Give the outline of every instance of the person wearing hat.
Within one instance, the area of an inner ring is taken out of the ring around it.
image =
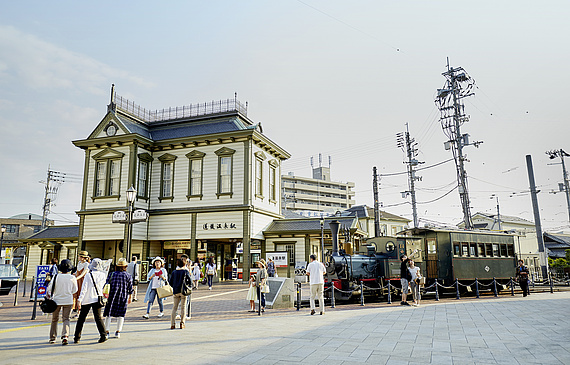
[[[164,261],[158,256],[153,259],[151,263],[153,267],[147,275],[147,279],[149,282],[144,300],[145,304],[148,301],[147,312],[142,318],[148,319],[149,317],[151,307],[154,302],[155,298],[157,298],[160,311],[158,315],[159,318],[164,316],[163,309],[164,311],[162,298],[159,298],[156,289],[165,285],[167,278],[167,272],[164,267]]]
[[[260,261],[256,261],[258,268],[255,279],[255,283],[257,292],[257,296],[261,307],[261,312],[264,312],[266,303],[265,298],[265,294],[262,289],[266,282],[268,276],[265,266],[266,268],[265,260],[263,259],[258,260]]]
[[[80,251],[78,257],[78,262],[75,273],[75,276],[77,280],[78,289],[76,293],[74,294],[73,299],[74,299],[73,306],[73,310],[75,316],[78,311],[77,304],[77,300],[81,291],[84,278],[85,274],[88,272],[89,260],[89,253],[86,251]]]
[[[89,266],[89,271],[86,275],[83,283],[81,292],[78,298],[78,309],[80,310],[75,329],[74,343],[78,343],[80,340],[84,323],[89,312],[92,308],[94,318],[100,337],[98,342],[101,343],[107,340],[105,328],[101,315],[101,307],[99,304],[99,296],[103,294],[103,288],[105,284],[107,275],[103,261],[95,257]]]
[[[111,321],[111,317],[117,318],[117,328],[115,332],[115,337],[119,338],[124,323],[124,319],[127,309],[127,305],[131,303],[131,295],[133,291],[133,280],[130,274],[126,273],[126,269],[128,264],[126,259],[120,258],[116,264],[116,270],[113,272],[108,280],[109,290],[107,302],[104,311],[103,316],[106,317],[105,326],[107,335],[108,337]]]
[[[64,258],[58,266],[59,271],[50,282],[47,289],[47,297],[53,300],[57,303],[57,308],[52,314],[52,320],[50,330],[50,336],[49,343],[55,343],[57,335],[57,327],[59,319],[59,313],[62,312],[63,331],[62,332],[62,345],[68,345],[68,337],[70,330],[70,315],[72,307],[74,303],[73,297],[78,288],[76,277],[70,274],[72,268],[72,264],[70,260]]]

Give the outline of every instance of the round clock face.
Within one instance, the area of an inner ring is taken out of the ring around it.
[[[108,126],[106,132],[107,136],[114,136],[116,134],[117,130],[117,128],[113,125],[112,124]]]
[[[386,251],[388,252],[392,252],[393,250],[394,252],[395,246],[394,242],[390,241],[389,240],[386,244]]]

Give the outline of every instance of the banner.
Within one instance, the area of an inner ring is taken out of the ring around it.
[[[267,252],[266,255],[266,261],[270,258],[274,261],[275,267],[287,267],[288,263],[287,252]]]

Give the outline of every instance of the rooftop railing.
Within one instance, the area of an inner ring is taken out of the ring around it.
[[[119,95],[115,94],[113,100],[116,108],[141,120],[147,123],[180,119],[236,111],[247,117],[247,103],[244,105],[236,98],[196,104],[192,104],[180,107],[175,107],[159,110],[150,110],[143,108],[139,105]]]

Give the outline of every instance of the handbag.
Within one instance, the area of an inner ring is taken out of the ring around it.
[[[41,309],[43,313],[52,313],[56,310],[58,305],[57,304],[54,300],[45,298],[40,304],[40,309]],[[55,275],[53,280],[52,291],[52,295],[55,291],[55,289],[56,279],[57,275]]]
[[[99,292],[96,284],[91,271],[90,270],[90,275],[98,297],[98,301],[92,304],[96,308],[100,308],[104,307],[107,301],[107,297],[106,299],[103,295],[102,296]]]
[[[214,275],[215,273],[215,271],[213,267],[208,267],[207,270],[207,275]]]
[[[264,284],[261,289],[261,293],[270,293],[270,289],[268,284]]]
[[[171,296],[173,296],[173,289],[168,283],[164,285],[164,286],[156,288],[157,294],[160,299]]]

